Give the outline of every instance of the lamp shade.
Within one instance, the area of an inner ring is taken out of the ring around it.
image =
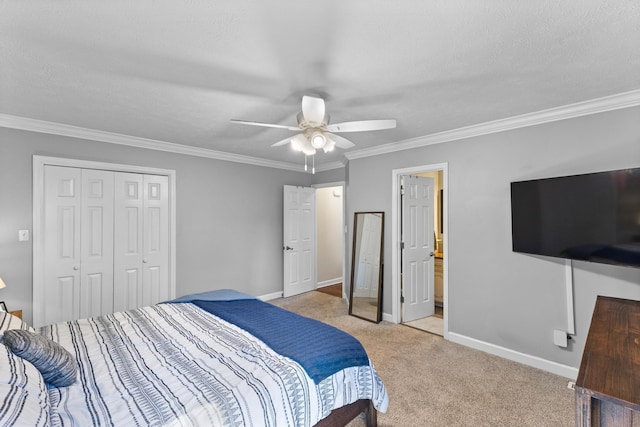
[[[6,286],[6,285],[0,276],[0,289],[5,288]]]

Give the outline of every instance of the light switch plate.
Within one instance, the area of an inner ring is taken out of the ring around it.
[[[19,230],[18,234],[19,236],[19,241],[28,241],[29,239],[29,230]]]

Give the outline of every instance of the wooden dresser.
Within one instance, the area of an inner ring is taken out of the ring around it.
[[[575,387],[576,426],[595,426],[640,427],[640,301],[598,296],[595,307]]]

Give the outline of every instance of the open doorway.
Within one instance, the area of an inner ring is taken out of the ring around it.
[[[448,338],[447,264],[448,243],[447,220],[447,163],[393,170],[392,243],[392,322],[403,323],[411,319],[409,326],[417,327]],[[428,206],[428,210],[432,210],[433,216],[429,215],[416,221],[424,221],[425,226],[417,231],[425,236],[421,248],[425,252],[419,256],[417,264],[423,267],[423,272],[418,272],[418,276],[422,274],[426,276],[421,283],[415,284],[415,273],[407,263],[411,256],[408,242],[403,242],[403,234],[414,227],[416,218],[403,211],[403,199],[407,208],[402,192],[403,181],[421,180],[428,182],[421,187],[429,190],[428,200],[422,206]],[[431,310],[415,316],[412,306],[416,300],[432,306]],[[424,285],[424,291],[416,296],[416,289]],[[403,268],[409,270],[403,272]]]
[[[317,185],[316,190],[316,260],[317,276],[316,289],[324,289],[330,293],[330,288],[339,288],[338,294],[345,299],[344,281],[345,273],[344,257],[345,245],[345,215],[344,184],[340,182]]]

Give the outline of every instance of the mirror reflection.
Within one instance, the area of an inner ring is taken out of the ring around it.
[[[383,264],[382,260],[384,224],[384,212],[355,212],[354,217],[351,275],[349,314],[378,323],[381,319],[382,274]]]

